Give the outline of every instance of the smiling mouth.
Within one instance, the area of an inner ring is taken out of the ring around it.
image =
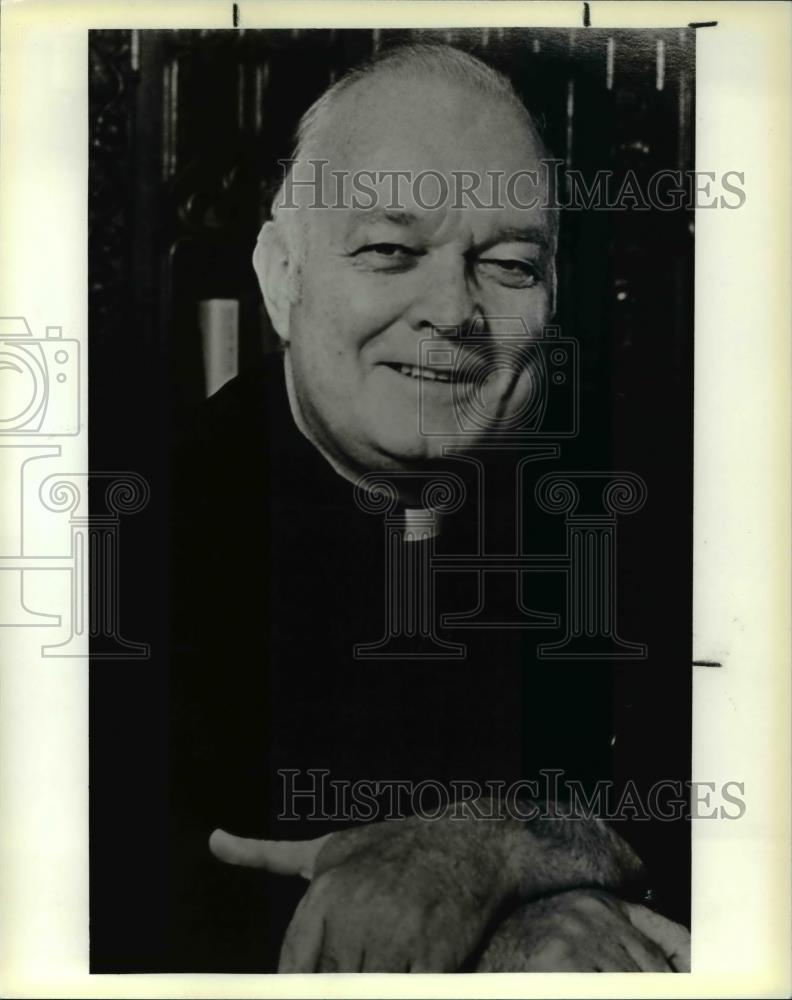
[[[419,366],[394,363],[386,363],[386,367],[406,377],[419,381],[427,381],[451,384],[459,384],[471,381],[470,377],[464,377],[462,373],[446,369],[441,369]]]

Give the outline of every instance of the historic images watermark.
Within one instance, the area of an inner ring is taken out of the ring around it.
[[[386,211],[461,209],[492,210],[509,208],[519,210],[544,209],[574,211],[636,211],[716,208],[732,210],[741,208],[746,203],[745,172],[737,170],[720,171],[663,169],[644,176],[631,169],[618,173],[604,168],[588,174],[565,166],[564,160],[546,158],[539,161],[539,170],[525,169],[510,173],[500,170],[479,171],[460,169],[443,172],[435,169],[411,170],[386,169],[328,170],[328,159],[314,158],[305,159],[279,159],[284,181],[273,207],[276,212],[306,208],[366,211],[376,207]]]
[[[478,781],[458,779],[446,783],[429,778],[419,781],[395,779],[363,779],[351,781],[332,778],[329,769],[279,769],[280,805],[279,820],[339,821],[362,822],[416,818],[432,821],[440,818],[525,821],[562,819],[575,820],[619,820],[672,822],[687,819],[740,819],[746,813],[745,782],[733,780],[720,783],[704,781],[659,780],[644,790],[631,780],[618,786],[612,781],[602,779],[589,788],[577,779],[568,778],[561,769],[539,769],[537,777],[508,783],[501,780]]]
[[[141,659],[149,656],[148,644],[128,641],[121,633],[119,600],[120,582],[120,528],[123,517],[139,512],[147,505],[151,491],[145,478],[132,471],[115,471],[87,473],[56,469],[62,452],[57,439],[78,436],[85,426],[80,413],[80,342],[63,336],[62,326],[47,326],[43,339],[34,336],[24,316],[0,317],[0,371],[2,375],[2,410],[0,414],[0,453],[9,485],[5,492],[8,531],[0,551],[0,586],[4,595],[2,627],[55,629],[57,635],[41,644],[42,657],[79,657],[87,654],[86,639],[91,638],[90,656],[103,659]],[[32,607],[28,584],[36,573],[37,592],[49,593],[42,581],[42,570],[62,581],[67,573],[69,600],[54,613]],[[40,540],[57,538],[50,548]]]

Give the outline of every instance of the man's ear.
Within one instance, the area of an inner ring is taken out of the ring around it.
[[[284,343],[289,341],[289,333],[290,309],[295,297],[296,281],[296,262],[279,227],[271,220],[262,225],[253,255],[253,263],[267,311],[277,334]]]

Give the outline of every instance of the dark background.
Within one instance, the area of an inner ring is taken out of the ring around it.
[[[406,40],[449,41],[478,55],[510,76],[540,125],[554,154],[589,176],[601,168],[646,178],[657,170],[693,168],[695,33],[689,29],[627,32],[571,30],[382,31],[95,31],[90,33],[89,324],[90,468],[95,471],[131,469],[146,476],[153,489],[149,506],[123,525],[120,607],[124,636],[152,644],[149,660],[91,662],[91,959],[93,971],[143,971],[169,967],[164,941],[168,788],[168,567],[170,446],[205,395],[196,303],[205,298],[240,300],[240,365],[245,368],[276,346],[250,263],[252,246],[281,173],[276,160],[290,155],[296,119],[333,79],[378,48]],[[623,638],[648,643],[649,660],[615,665],[565,664],[571,688],[600,694],[579,711],[607,706],[614,740],[611,765],[616,782],[632,778],[644,789],[656,780],[689,778],[691,721],[693,237],[691,212],[568,212],[562,217],[558,321],[564,334],[580,342],[582,435],[563,447],[569,468],[599,468],[637,472],[648,483],[649,499],[642,513],[620,521],[619,614]],[[657,903],[673,919],[689,920],[689,824],[632,824],[631,839],[639,851],[653,856]],[[665,59],[663,80],[658,71],[658,51]]]

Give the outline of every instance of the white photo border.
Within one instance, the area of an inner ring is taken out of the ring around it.
[[[744,170],[746,202],[739,211],[697,211],[695,318],[694,658],[722,664],[694,670],[694,780],[745,782],[746,814],[739,820],[693,821],[693,972],[675,977],[571,974],[403,976],[88,975],[88,659],[43,660],[40,629],[0,629],[0,915],[3,932],[0,990],[6,997],[428,997],[761,997],[790,995],[790,586],[789,582],[790,360],[790,80],[792,7],[781,2],[587,3],[593,27],[666,27],[718,22],[697,32],[697,170]],[[73,0],[20,0],[3,4],[0,110],[0,316],[24,315],[36,337],[53,324],[79,343],[80,432],[57,440],[65,471],[87,471],[87,293],[88,29],[93,28],[231,28],[235,5],[241,27],[583,27],[583,2],[434,2],[294,0],[84,2]],[[18,491],[12,459],[0,449],[0,478],[3,500],[0,528],[7,538],[19,527],[10,517]]]

